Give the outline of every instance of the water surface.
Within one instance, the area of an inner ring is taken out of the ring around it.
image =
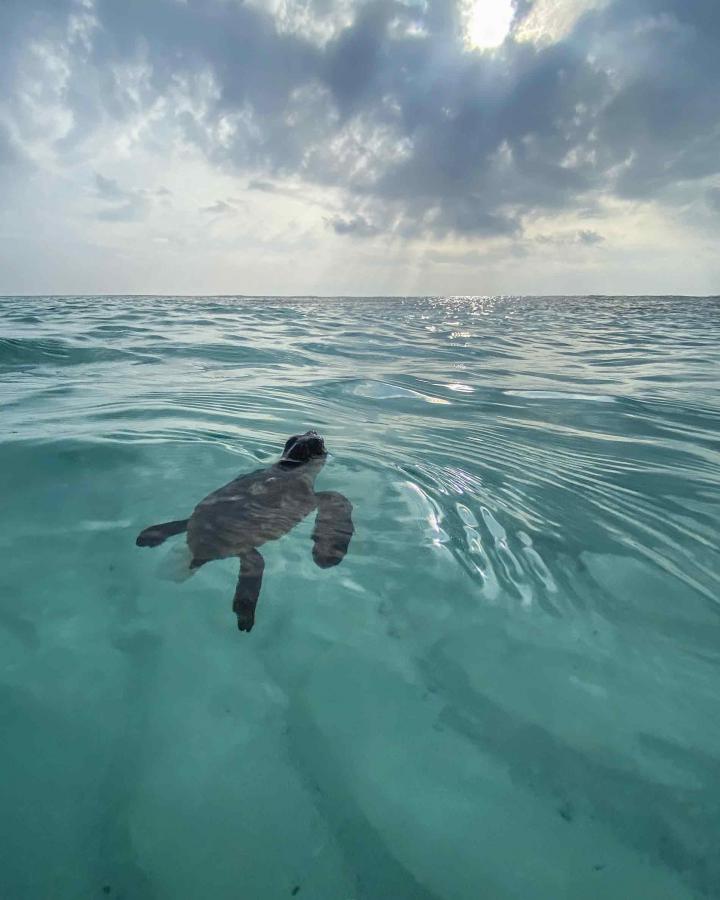
[[[720,304],[701,298],[500,298],[348,299],[48,297],[0,299],[0,495],[2,502],[0,593],[0,885],[2,896],[19,900],[105,896],[141,900],[310,897],[314,900],[584,900],[588,898],[715,898],[720,896],[720,557]],[[311,561],[311,519],[265,550],[265,578],[253,633],[238,634],[231,609],[238,564],[215,562],[181,585],[165,580],[181,537],[154,551],[134,547],[136,533],[153,522],[184,517],[201,497],[235,476],[274,461],[287,436],[310,427],[321,431],[332,454],[317,488],[345,493],[354,503],[356,534],[343,565],[323,572]]]

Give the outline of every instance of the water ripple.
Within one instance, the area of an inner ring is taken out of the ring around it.
[[[495,767],[481,783],[497,785],[507,776],[530,809],[544,803],[543,831],[572,826],[594,861],[597,832],[674,871],[700,896],[720,878],[720,866],[707,838],[717,830],[717,808],[706,798],[720,771],[717,704],[720,657],[720,559],[717,512],[720,501],[720,307],[716,298],[265,298],[40,297],[0,299],[0,406],[3,416],[0,477],[5,520],[3,597],[23,599],[22,612],[0,605],[0,634],[9,676],[35,677],[26,657],[43,640],[49,661],[94,645],[87,628],[115,629],[111,649],[76,677],[85,692],[121,657],[136,662],[153,644],[124,634],[132,622],[191,657],[198,639],[203,665],[255,665],[247,684],[273,678],[254,694],[292,710],[296,737],[322,729],[339,740],[345,701],[326,719],[311,695],[342,683],[373,724],[387,696],[362,693],[378,671],[400,672],[421,695],[409,719],[426,722],[430,701],[438,704],[427,732],[451,737],[456,753],[469,744]],[[133,556],[133,534],[157,515],[179,516],[212,488],[275,458],[287,435],[309,427],[321,429],[332,456],[321,478],[353,499],[357,530],[350,553],[336,580],[320,581],[311,565],[309,527],[268,554],[267,628],[247,652],[223,637],[220,598],[229,572],[218,567],[167,604],[155,602],[155,582],[142,582],[145,557]],[[380,805],[359,803],[349,821],[365,822]],[[305,762],[319,784],[328,776],[311,752]],[[338,781],[350,795],[355,784],[340,762]],[[79,615],[89,571],[96,587]],[[464,782],[453,798],[453,811],[463,807]]]

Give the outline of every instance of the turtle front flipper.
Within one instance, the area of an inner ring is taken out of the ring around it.
[[[341,562],[347,552],[354,529],[352,518],[352,503],[339,492],[316,492],[317,512],[312,538],[314,543],[313,556],[315,563],[322,568],[329,568]]]
[[[253,549],[243,554],[240,558],[240,574],[234,598],[233,609],[237,616],[239,631],[251,632],[254,622],[255,609],[259,598],[264,568],[264,561],[262,556],[258,551]]]
[[[136,540],[136,545],[141,547],[146,546],[152,547],[160,545],[169,537],[185,532],[187,529],[189,519],[178,520],[151,526],[143,530],[138,536]]]

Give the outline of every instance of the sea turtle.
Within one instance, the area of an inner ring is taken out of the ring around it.
[[[313,535],[313,557],[318,567],[327,568],[337,564],[345,557],[354,529],[351,516],[352,504],[341,494],[333,491],[315,492],[314,481],[328,457],[323,438],[313,430],[300,435],[294,435],[287,440],[280,460],[269,467],[242,475],[210,494],[197,505],[189,518],[151,526],[139,534],[135,543],[142,547],[158,546],[171,536],[186,532],[191,557],[188,569],[193,571],[212,560],[236,556],[240,558],[240,574],[232,607],[237,616],[239,631],[252,630],[265,562],[257,548],[268,541],[279,539],[317,508]]]

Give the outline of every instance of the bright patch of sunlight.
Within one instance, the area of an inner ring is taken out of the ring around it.
[[[514,14],[514,10],[512,0],[476,0],[467,7],[465,27],[467,44],[474,49],[487,49],[499,46],[509,33]]]

